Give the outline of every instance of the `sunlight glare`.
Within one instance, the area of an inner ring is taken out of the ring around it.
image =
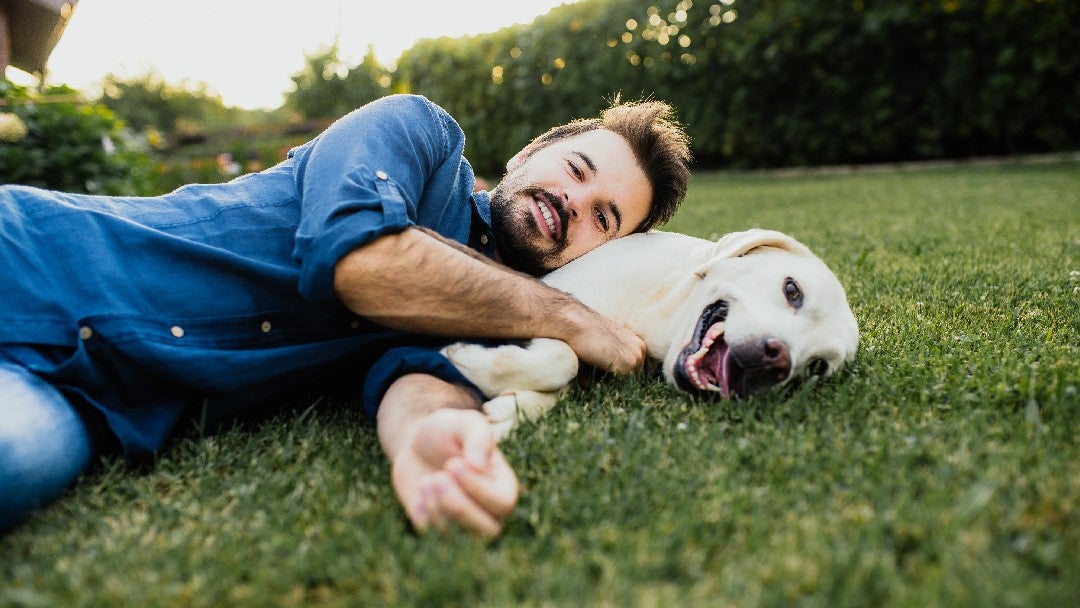
[[[123,79],[155,73],[170,83],[205,83],[220,93],[225,104],[248,108],[273,108],[282,104],[284,91],[292,89],[291,76],[303,69],[306,57],[338,44],[340,60],[347,66],[359,63],[371,45],[379,62],[390,68],[400,55],[420,38],[455,37],[490,32],[518,23],[528,23],[566,0],[475,0],[450,4],[441,0],[403,0],[393,3],[352,2],[348,0],[305,0],[302,11],[284,0],[189,0],[179,3],[130,0],[86,1],[77,3],[64,34],[49,61],[47,79],[50,84],[67,84],[90,95],[98,94],[103,77],[111,73]],[[25,84],[37,83],[35,78],[11,69],[7,75]]]

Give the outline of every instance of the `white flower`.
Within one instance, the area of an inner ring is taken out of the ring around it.
[[[28,133],[28,129],[26,125],[19,116],[13,113],[0,113],[0,141],[9,142],[16,142],[25,137]]]

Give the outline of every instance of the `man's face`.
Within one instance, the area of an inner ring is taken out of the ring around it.
[[[597,129],[559,140],[535,152],[527,158],[516,157],[508,163],[508,172],[491,193],[491,212],[500,261],[515,269],[535,275],[540,275],[559,267],[612,239],[629,234],[644,221],[650,208],[652,189],[628,144],[619,134],[603,129]]]

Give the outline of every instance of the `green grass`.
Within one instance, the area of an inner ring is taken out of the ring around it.
[[[410,605],[561,606],[1065,606],[1080,601],[1080,210],[1080,164],[1057,164],[789,177],[722,173],[697,173],[686,205],[669,228],[707,236],[758,225],[787,231],[808,243],[844,281],[864,335],[856,362],[841,376],[801,387],[789,400],[769,395],[734,404],[695,402],[647,376],[607,380],[577,391],[548,417],[522,429],[503,445],[523,484],[523,497],[500,540],[487,544],[463,534],[420,538],[410,532],[396,504],[371,425],[347,403],[334,402],[208,437],[189,431],[149,470],[132,471],[116,460],[102,465],[66,497],[0,541],[0,606],[383,606]]]

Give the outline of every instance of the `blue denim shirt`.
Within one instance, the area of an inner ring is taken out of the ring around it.
[[[467,382],[433,347],[433,340],[387,329],[351,313],[333,295],[333,269],[340,257],[380,236],[420,224],[492,256],[494,246],[487,193],[472,194],[474,175],[463,155],[464,134],[447,112],[420,96],[387,96],[348,114],[275,167],[222,184],[186,186],[159,197],[107,197],[67,194],[19,186],[0,186],[0,351],[21,352],[23,363],[61,389],[70,400],[97,408],[131,457],[156,451],[184,414],[203,407],[214,418],[226,418],[294,389],[318,389],[325,383],[351,379],[364,387],[365,410],[373,414],[384,389],[400,373],[419,370],[458,382]]]

